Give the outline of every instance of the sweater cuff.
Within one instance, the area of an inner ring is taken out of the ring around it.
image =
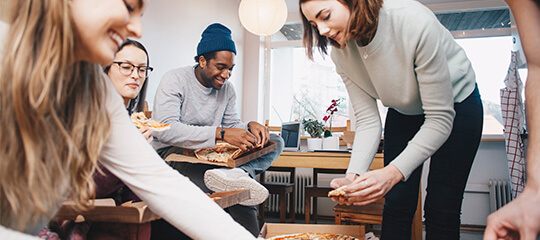
[[[424,163],[427,158],[420,153],[410,149],[409,150],[405,149],[401,154],[392,161],[390,163],[397,167],[398,169],[403,175],[404,176],[403,181],[407,181],[410,176],[416,168],[417,168]]]

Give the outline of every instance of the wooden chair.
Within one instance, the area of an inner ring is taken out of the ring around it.
[[[144,110],[143,110],[145,115],[147,118],[151,118],[152,114],[152,111],[149,111],[148,104],[147,100],[146,102],[145,100]]]
[[[290,222],[295,223],[295,176],[296,168],[286,168],[270,167],[267,171],[289,172],[290,179],[289,183],[267,182],[265,180],[265,172],[260,174],[260,183],[267,188],[270,194],[277,194],[280,201],[280,212],[279,210],[280,218],[280,222],[286,222],[286,204],[287,194],[289,197],[289,208]],[[266,201],[259,205],[259,222],[262,227],[264,220],[264,216],[265,208],[267,201]],[[269,126],[269,120],[265,120],[265,126],[271,131],[281,131],[281,127],[273,126]]]
[[[293,167],[289,168],[275,167],[271,167],[266,171],[270,171],[289,172],[289,183],[275,182],[265,182],[265,172],[260,174],[260,183],[267,188],[270,194],[277,194],[280,201],[279,206],[280,222],[285,224],[286,220],[286,199],[289,194],[289,209],[290,222],[293,223],[295,222],[295,178],[296,174],[295,173],[296,169]],[[264,224],[264,218],[265,206],[268,201],[267,200],[259,205],[259,222],[261,226]]]
[[[318,184],[318,173],[341,174],[345,173],[345,170],[333,169],[321,169],[313,168],[313,184],[304,187],[305,197],[305,223],[308,224],[312,222],[310,221],[311,215],[311,203],[313,200],[313,223],[317,223],[317,197],[326,197],[329,191],[334,190],[328,185],[322,185]],[[331,132],[343,132],[350,131],[351,127],[350,120],[347,120],[347,125],[344,127],[333,127]],[[347,145],[341,136],[340,139],[340,146]]]
[[[310,218],[311,214],[311,203],[313,200],[313,213],[312,222],[317,224],[317,197],[327,197],[329,191],[334,190],[328,185],[318,185],[318,173],[340,174],[344,174],[346,170],[340,169],[323,169],[313,168],[313,184],[304,187],[305,197],[305,224],[311,224]]]

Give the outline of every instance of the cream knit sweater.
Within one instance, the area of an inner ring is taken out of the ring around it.
[[[391,163],[401,171],[406,181],[412,172],[434,153],[447,139],[451,131],[455,113],[453,103],[462,101],[471,94],[475,87],[475,74],[464,51],[453,39],[449,31],[442,26],[433,13],[419,2],[412,0],[385,0],[379,15],[378,28],[373,40],[366,46],[361,46],[354,40],[349,41],[342,49],[333,49],[331,55],[337,70],[346,85],[356,119],[356,132],[351,161],[347,172],[361,174],[368,171],[377,149],[380,140],[382,127],[375,99],[380,99],[384,105],[407,115],[416,115],[425,114],[426,121],[401,154],[396,157]]]

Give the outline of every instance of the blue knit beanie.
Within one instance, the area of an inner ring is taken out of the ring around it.
[[[202,37],[197,47],[197,55],[199,56],[202,54],[210,52],[225,50],[232,51],[236,56],[236,51],[235,44],[231,36],[231,30],[223,25],[218,23],[215,23],[208,26],[203,32],[201,36]]]

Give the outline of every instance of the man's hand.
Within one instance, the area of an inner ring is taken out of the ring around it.
[[[261,143],[261,148],[265,146],[268,142],[270,137],[269,129],[266,127],[254,121],[248,123],[248,128],[253,135],[257,138],[257,144]]]
[[[509,239],[536,240],[540,232],[540,208],[538,207],[540,203],[540,193],[533,187],[526,186],[521,194],[515,199],[497,211],[488,216],[487,221],[487,226],[484,235],[485,240]]]
[[[236,128],[225,128],[225,132],[222,140],[238,147],[244,151],[247,151],[252,148],[257,144],[257,139],[253,134],[248,131],[244,129]],[[221,131],[221,127],[218,127],[216,133],[217,131],[216,136],[219,136],[219,132]]]

